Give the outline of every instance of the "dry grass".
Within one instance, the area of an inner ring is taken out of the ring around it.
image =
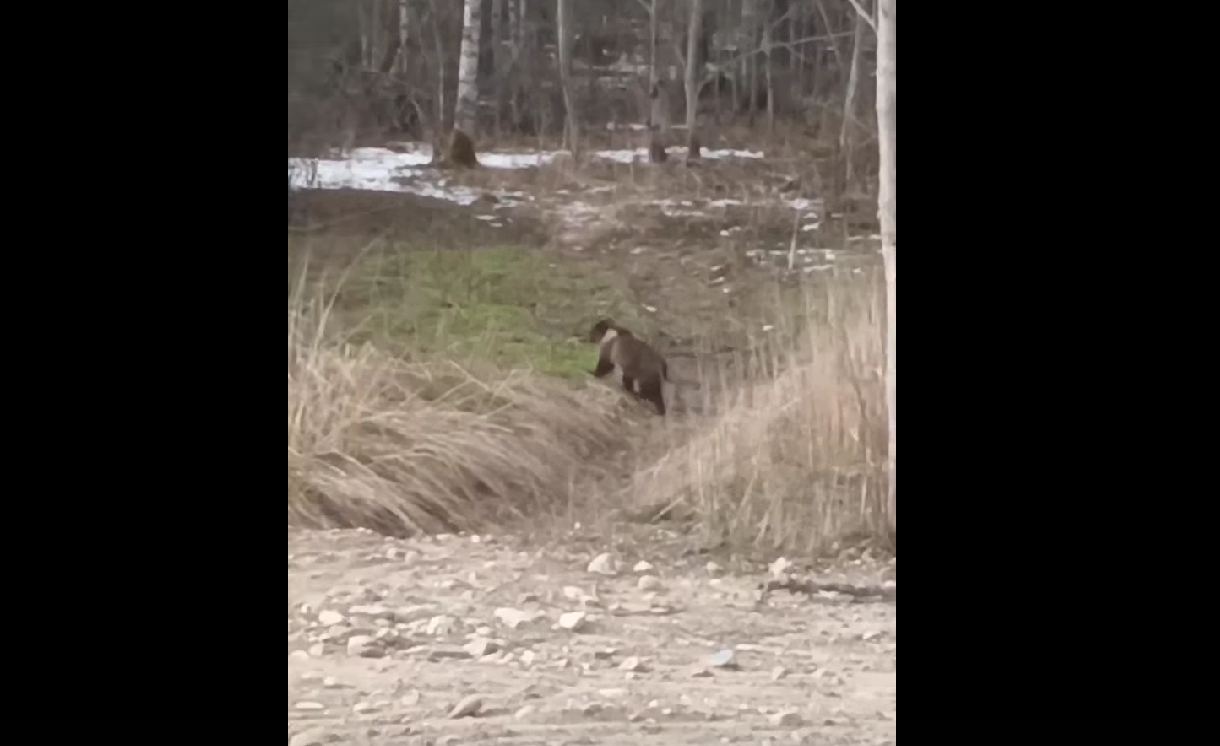
[[[875,277],[853,281],[843,277],[809,298],[807,327],[776,335],[782,341],[753,350],[752,371],[778,371],[778,375],[743,380],[735,385],[704,386],[720,415],[635,478],[633,489],[637,503],[693,515],[709,541],[743,547],[814,554],[833,548],[834,542],[854,537],[886,538],[885,503],[886,488],[885,451],[887,446],[883,370],[884,289]]]
[[[767,553],[816,554],[854,537],[886,542],[886,427],[883,370],[884,286],[878,272],[834,272],[803,295],[776,287],[751,289],[741,277],[732,284],[743,295],[737,305],[703,309],[688,274],[665,294],[672,313],[703,316],[733,339],[687,338],[701,354],[696,373],[700,415],[680,415],[665,426],[610,385],[587,385],[520,370],[489,354],[457,353],[460,344],[434,344],[407,363],[382,346],[346,344],[351,318],[339,329],[329,305],[298,290],[289,298],[289,523],[318,526],[364,525],[386,532],[480,531],[546,516],[585,521],[607,509],[666,508],[672,516],[688,517],[707,542]],[[590,297],[597,280],[573,294],[571,283],[531,283],[518,300],[501,276],[496,307],[529,302],[532,317],[559,298]],[[409,274],[424,287],[395,291],[394,296],[423,298],[434,273],[415,271]],[[475,298],[457,304],[470,316]],[[735,352],[716,356],[730,341]]]
[[[478,530],[526,516],[570,510],[603,474],[589,465],[610,461],[628,448],[618,398],[609,390],[580,392],[558,380],[519,371],[505,372],[447,361],[407,365],[367,345],[353,347],[330,335],[328,307],[297,295],[288,305],[288,523],[311,526],[365,526],[393,534]]]

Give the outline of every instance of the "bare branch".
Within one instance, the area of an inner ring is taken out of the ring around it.
[[[871,14],[869,13],[860,5],[859,0],[847,0],[856,11],[859,16],[875,33],[876,31],[876,26]]]

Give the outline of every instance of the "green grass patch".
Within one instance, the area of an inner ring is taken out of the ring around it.
[[[480,358],[506,368],[527,368],[566,378],[584,377],[592,367],[597,352],[583,337],[595,319],[606,314],[644,331],[649,327],[625,282],[612,272],[592,261],[565,259],[552,252],[515,247],[437,248],[418,250],[392,243],[364,255],[335,287],[335,309],[341,326],[354,342],[368,341],[394,354],[409,358],[440,355],[455,359]]]

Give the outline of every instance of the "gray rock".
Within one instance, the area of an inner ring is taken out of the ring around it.
[[[301,711],[310,711],[315,712],[325,710],[325,706],[321,703],[313,701],[301,701],[294,704],[294,709]]]
[[[537,707],[532,704],[526,704],[517,710],[514,714],[514,718],[520,720],[525,718],[537,711]]]
[[[709,656],[707,660],[708,665],[713,667],[733,670],[738,668],[739,666],[735,658],[735,652],[731,649],[723,649]]]
[[[418,705],[421,699],[421,693],[417,690],[411,690],[402,696],[399,701],[403,706],[412,707]]]
[[[500,607],[493,612],[493,616],[503,624],[511,629],[515,629],[532,621],[535,617],[534,613],[520,610],[509,607]]]
[[[427,605],[411,605],[396,608],[393,613],[394,620],[401,623],[409,623],[430,616],[434,610],[434,607]]]
[[[431,618],[428,622],[425,628],[425,632],[430,635],[440,635],[452,633],[458,621],[453,617],[446,615],[439,615]]]
[[[448,714],[449,719],[456,719],[466,717],[473,717],[481,710],[483,703],[481,698],[476,695],[469,695],[457,703]]]
[[[622,661],[619,666],[620,670],[631,672],[643,672],[647,670],[641,659],[637,656],[630,656]]]
[[[618,563],[614,555],[608,552],[603,552],[596,557],[587,565],[587,572],[609,576],[613,576],[618,574]]]
[[[376,643],[372,637],[367,635],[357,635],[350,638],[347,642],[347,654],[354,657],[377,658],[384,656],[384,648]]]
[[[344,615],[334,610],[324,610],[318,614],[318,621],[321,625],[330,626],[341,624],[345,621]]]
[[[394,611],[386,606],[371,604],[369,605],[358,605],[350,607],[348,611],[350,615],[377,618],[394,619]]]
[[[427,654],[427,659],[434,662],[447,659],[468,659],[472,656],[464,647],[441,645],[428,647]]]
[[[301,732],[289,739],[288,746],[326,746],[324,744],[335,743],[341,740],[337,734],[326,733],[323,729],[315,728]]]
[[[798,712],[789,710],[780,712],[774,713],[768,718],[770,724],[774,727],[797,727],[803,724],[803,719]]]
[[[647,591],[656,591],[662,589],[662,584],[659,578],[654,575],[642,575],[637,582],[637,586],[640,590]]]
[[[485,638],[476,638],[465,644],[462,648],[473,657],[478,658],[497,652],[500,648],[495,641]]]
[[[585,624],[587,617],[587,613],[582,611],[577,611],[573,612],[568,612],[561,615],[558,620],[558,625],[560,628],[572,631],[577,631]]]

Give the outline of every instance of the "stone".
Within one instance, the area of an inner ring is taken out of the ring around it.
[[[587,565],[587,572],[609,576],[613,576],[618,574],[618,563],[613,554],[607,552],[603,552],[597,556]]]
[[[654,575],[642,575],[637,582],[637,586],[640,590],[647,591],[656,591],[662,589],[662,584],[659,578]]]
[[[727,669],[735,669],[739,668],[735,658],[735,652],[731,649],[722,649],[709,656],[707,662],[712,667]]]
[[[769,723],[774,727],[799,727],[803,722],[803,718],[795,711],[788,710],[774,713],[768,717]]]
[[[577,631],[585,624],[588,613],[581,611],[563,613],[559,618],[558,622],[558,626],[563,629],[573,631]]]
[[[447,716],[451,719],[457,719],[465,717],[472,717],[476,715],[482,707],[483,703],[481,698],[476,695],[469,695],[457,703],[451,710]]]

